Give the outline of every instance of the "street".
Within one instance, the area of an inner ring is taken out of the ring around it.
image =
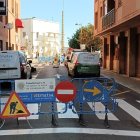
[[[104,124],[105,114],[85,114],[84,116],[85,126],[80,125],[79,120],[79,115],[72,113],[71,109],[68,109],[67,113],[55,115],[57,126],[53,126],[51,122],[52,120],[52,115],[48,114],[42,115],[33,115],[28,118],[28,122],[25,118],[19,118],[19,126],[17,123],[17,119],[6,119],[5,122],[0,131],[0,139],[5,140],[12,139],[10,140],[15,140],[19,139],[24,140],[24,139],[29,140],[33,139],[36,140],[40,139],[44,140],[48,139],[52,140],[54,139],[63,140],[63,139],[67,140],[71,139],[78,140],[82,140],[86,139],[87,140],[93,139],[100,140],[98,139],[106,140],[106,139],[110,140],[114,139],[115,140],[119,139],[120,140],[138,140],[140,136],[140,94],[134,91],[119,84],[117,88],[117,92],[111,96],[115,96],[117,98],[118,106],[116,113],[108,113],[108,117],[110,128],[106,128]],[[37,68],[37,72],[33,73],[32,79],[42,79],[56,77],[58,78],[63,77],[68,80],[72,80],[72,77],[68,77],[67,70],[63,65],[58,68],[55,68],[51,65],[46,65],[45,63],[33,64]],[[50,103],[44,103],[40,104],[31,104],[27,106],[30,112],[35,113],[39,110],[44,111],[49,110],[51,105]],[[56,105],[57,110],[63,110],[64,104],[60,103]],[[92,104],[89,102],[86,106],[86,110],[89,111],[92,109]],[[102,106],[101,102],[97,103],[97,109],[99,106],[99,110]]]

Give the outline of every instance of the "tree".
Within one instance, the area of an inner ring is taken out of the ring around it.
[[[88,26],[83,26],[76,31],[76,33],[71,37],[73,38],[69,40],[68,43],[71,48],[75,48],[79,49],[80,48],[80,44],[85,44],[86,46],[87,51],[91,51],[92,48],[93,51],[100,50],[102,44],[102,40],[98,37],[94,37],[94,26],[91,24],[86,25]]]
[[[79,37],[80,30],[77,30],[75,34],[73,35],[71,39],[68,40],[69,47],[76,49],[80,49],[80,43],[78,39]]]

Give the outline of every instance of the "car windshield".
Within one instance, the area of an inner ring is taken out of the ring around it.
[[[78,59],[78,63],[85,64],[99,64],[99,54],[97,53],[94,54],[90,53],[80,53]]]

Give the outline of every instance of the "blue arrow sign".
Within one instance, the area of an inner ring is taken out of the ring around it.
[[[90,81],[85,83],[83,87],[83,94],[86,100],[91,102],[94,101],[100,100],[103,95],[105,89],[104,88],[101,84],[100,82],[93,80]]]

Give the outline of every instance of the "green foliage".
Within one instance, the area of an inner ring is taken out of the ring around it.
[[[77,30],[75,34],[73,35],[71,39],[68,40],[69,47],[76,49],[80,49],[80,43],[78,39],[79,37],[80,30]]]
[[[95,37],[94,39],[94,26],[91,24],[86,25],[88,26],[83,26],[77,30],[75,34],[73,35],[71,39],[70,38],[68,42],[69,46],[69,47],[73,48],[78,49],[80,48],[80,44],[85,44],[86,46],[87,51],[91,51],[92,48],[93,51],[100,50],[102,44],[102,40],[98,37]]]

